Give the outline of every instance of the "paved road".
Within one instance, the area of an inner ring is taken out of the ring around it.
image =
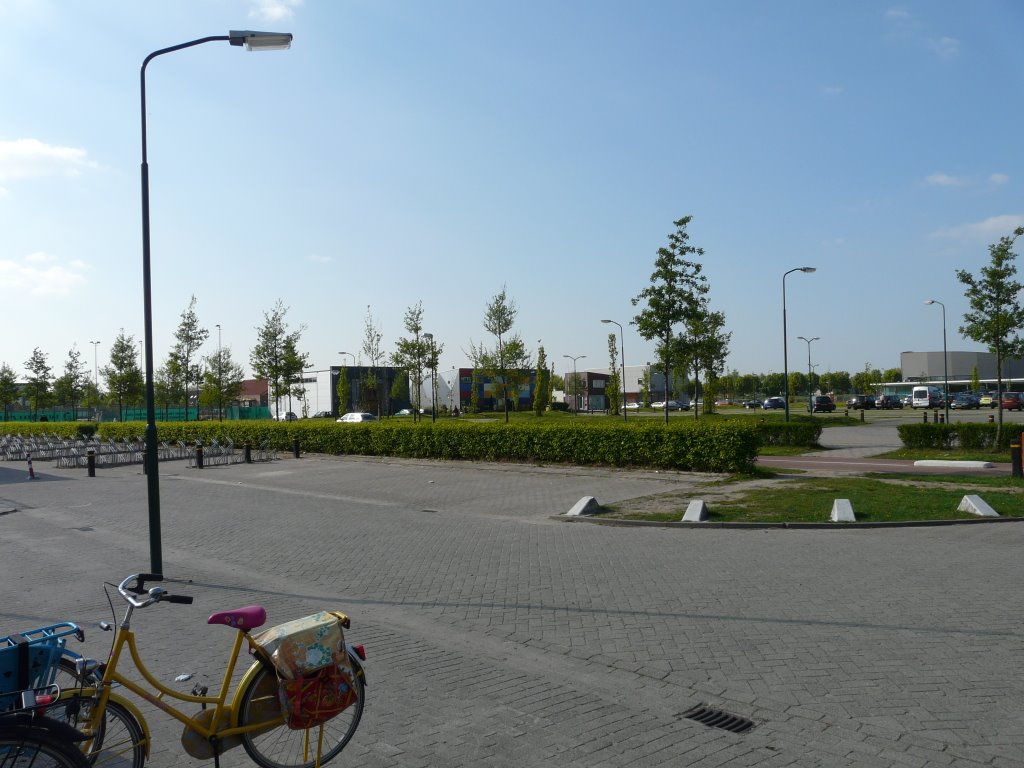
[[[179,463],[162,466],[164,571],[193,584],[174,588],[196,595],[196,606],[159,605],[136,615],[141,644],[161,680],[186,672],[216,680],[217,667],[208,660],[227,651],[228,632],[203,623],[207,613],[259,601],[274,624],[323,607],[339,607],[353,616],[352,639],[367,644],[370,685],[364,723],[337,766],[1024,766],[1024,686],[1021,682],[1024,525],[994,525],[899,530],[785,531],[664,530],[565,524],[551,518],[588,493],[605,502],[688,487],[686,474],[340,458],[307,457],[270,464],[189,470]],[[135,467],[103,471],[95,479],[36,463],[39,480],[29,483],[18,464],[0,469],[0,507],[19,510],[0,517],[1,633],[68,617],[89,626],[110,615],[99,583],[149,568],[144,479]],[[699,702],[752,718],[757,726],[745,736],[716,730],[680,717]],[[191,765],[176,743],[180,728],[151,708],[145,710],[157,736],[154,766]],[[109,636],[93,630],[85,645],[100,655]],[[249,764],[236,750],[222,764]]]

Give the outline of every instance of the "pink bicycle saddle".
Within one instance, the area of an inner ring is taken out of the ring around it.
[[[224,624],[237,629],[248,630],[260,627],[266,622],[266,611],[262,606],[252,605],[233,610],[214,613],[208,619],[208,624]]]

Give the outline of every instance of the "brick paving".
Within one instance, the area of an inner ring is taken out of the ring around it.
[[[161,466],[164,563],[171,590],[195,595],[195,606],[159,605],[135,614],[142,652],[162,680],[187,671],[214,684],[231,633],[204,623],[208,612],[259,602],[275,624],[322,607],[338,607],[352,616],[351,640],[367,644],[369,685],[366,712],[355,739],[334,766],[1024,766],[1024,686],[1021,682],[1024,526],[1016,524],[830,531],[627,528],[562,523],[552,518],[586,494],[607,502],[685,488],[694,481],[686,474],[306,456],[268,464],[189,470],[179,463]],[[100,584],[149,568],[145,482],[136,466],[103,471],[94,479],[36,462],[40,480],[26,483],[21,465],[0,465],[0,509],[18,510],[0,517],[0,634],[66,618],[90,627],[110,615]],[[153,766],[197,765],[177,745],[181,726],[147,705],[143,710],[155,735]],[[698,702],[753,719],[757,726],[745,736],[709,728],[680,716]],[[87,652],[101,656],[110,636],[89,628]],[[224,766],[249,764],[243,751],[226,754]]]

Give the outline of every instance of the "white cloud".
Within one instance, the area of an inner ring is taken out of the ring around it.
[[[926,177],[925,183],[931,186],[941,186],[945,187],[958,186],[962,186],[968,184],[967,180],[962,178],[941,173],[934,173]]]
[[[57,296],[68,296],[86,282],[77,261],[67,267],[56,262],[56,258],[41,251],[25,257],[20,261],[0,259],[0,290],[9,291],[34,297]]]
[[[827,86],[822,86],[821,91],[824,95],[829,96],[838,96],[844,92],[844,87],[836,85],[829,85]]]
[[[302,5],[302,0],[255,0],[249,14],[250,18],[257,18],[264,21],[273,22],[291,19],[294,15],[294,10]]]
[[[76,175],[84,169],[98,168],[97,163],[88,159],[86,150],[78,148],[49,145],[35,139],[19,139],[11,141],[0,141],[0,181],[4,181],[50,175]]]
[[[1011,234],[1017,227],[1024,226],[1024,214],[1011,214],[991,217],[979,222],[941,229],[933,233],[932,237],[977,241],[993,242],[1004,236]]]
[[[932,39],[927,42],[930,48],[941,58],[950,58],[959,54],[960,41],[954,38],[944,36],[936,39]]]
[[[910,18],[910,13],[904,8],[897,5],[886,10],[885,14],[885,18],[895,20],[904,20]]]
[[[325,264],[333,262],[334,258],[330,256],[324,256],[313,254],[307,256],[307,260],[319,263]]]
[[[1000,185],[1005,184],[1009,182],[1009,175],[1002,173],[992,173],[989,178],[990,183],[996,185]]]

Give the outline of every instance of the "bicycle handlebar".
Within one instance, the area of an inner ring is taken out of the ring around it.
[[[122,598],[132,606],[136,608],[143,608],[160,601],[183,604],[191,604],[193,600],[192,596],[178,595],[172,595],[161,587],[154,587],[147,590],[145,586],[145,581],[162,581],[164,577],[160,574],[143,573],[130,575],[119,584],[118,591]],[[131,595],[146,595],[145,599],[137,599]],[[129,585],[134,582],[134,586]]]

